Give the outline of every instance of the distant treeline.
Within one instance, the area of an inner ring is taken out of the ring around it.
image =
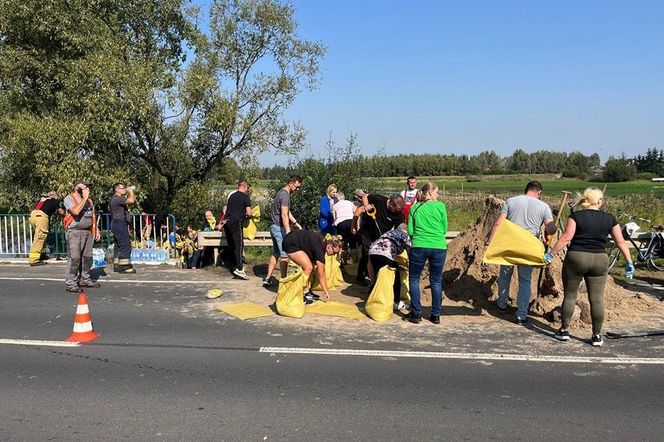
[[[564,177],[585,179],[592,178],[604,179],[608,181],[624,181],[637,178],[638,174],[644,173],[652,175],[664,176],[664,151],[650,148],[645,155],[632,158],[610,158],[607,162],[609,169],[609,176],[605,174],[598,154],[586,155],[580,152],[562,152],[542,150],[530,154],[518,148],[511,156],[503,157],[492,151],[486,151],[473,156],[452,154],[404,154],[389,156],[377,155],[369,157],[360,156],[357,163],[363,176],[378,177],[403,176],[413,175],[418,176],[458,176],[514,174],[542,174],[551,173],[560,174]],[[290,166],[276,166],[262,168],[259,176],[263,179],[275,179],[284,176],[290,172],[301,172],[301,163]]]

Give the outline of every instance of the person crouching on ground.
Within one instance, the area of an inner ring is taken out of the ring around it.
[[[408,232],[412,238],[412,245],[409,256],[409,287],[411,299],[411,311],[406,318],[413,323],[421,323],[420,283],[420,279],[425,263],[429,261],[429,280],[431,289],[432,307],[429,319],[433,324],[439,324],[442,307],[442,275],[447,252],[446,235],[448,224],[446,208],[443,202],[438,200],[438,186],[431,182],[426,182],[418,192],[417,197],[418,202],[411,207],[408,220]]]
[[[325,272],[325,259],[326,255],[334,255],[340,252],[343,239],[339,236],[335,236],[327,240],[321,233],[305,230],[293,230],[283,238],[283,249],[294,263],[300,266],[309,281],[314,265],[316,266],[318,277],[324,293],[323,300],[328,302],[329,298],[329,292]],[[305,297],[305,303],[311,303],[315,297],[308,293],[308,297]]]
[[[402,310],[408,306],[400,300],[401,296],[401,287],[400,270],[397,261],[397,257],[405,250],[410,248],[411,244],[411,240],[407,232],[407,225],[403,223],[396,228],[385,233],[372,243],[369,249],[369,258],[377,279],[380,269],[386,266],[396,269],[393,289],[394,293],[394,310]],[[376,282],[374,279],[370,291],[371,291]]]
[[[627,277],[631,278],[634,271],[631,255],[623,238],[620,225],[614,216],[600,210],[603,204],[603,193],[599,188],[590,187],[576,200],[575,205],[581,205],[583,209],[572,212],[568,219],[564,232],[549,253],[545,254],[545,262],[550,263],[559,251],[570,244],[563,263],[562,274],[564,293],[562,308],[562,327],[554,334],[558,340],[565,341],[570,339],[568,331],[575,308],[578,291],[581,281],[585,281],[590,306],[592,322],[592,330],[591,345],[600,347],[603,343],[601,334],[604,317],[604,306],[603,301],[605,285],[608,273],[608,257],[605,251],[609,233],[627,261],[625,271]]]

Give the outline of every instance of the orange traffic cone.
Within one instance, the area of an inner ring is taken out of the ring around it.
[[[90,342],[97,338],[100,334],[94,332],[87,302],[87,295],[82,291],[79,296],[72,335],[65,341],[74,342]]]

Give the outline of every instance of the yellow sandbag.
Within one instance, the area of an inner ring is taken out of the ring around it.
[[[400,296],[400,300],[405,302],[409,304],[411,303],[409,288],[409,274],[408,269],[400,268],[400,277],[401,285]]]
[[[341,273],[340,264],[337,255],[326,255],[325,266],[325,274],[328,290],[332,290],[337,286],[345,282]],[[314,264],[314,268],[312,272],[312,290],[322,290],[320,283],[316,266]]]
[[[245,219],[243,226],[243,238],[252,240],[255,239],[257,232],[257,223],[260,219],[261,215],[260,206],[256,206],[252,208],[251,217]]]
[[[367,317],[356,307],[358,306],[332,301],[326,302],[317,302],[305,306],[306,314],[312,313],[316,314],[340,317],[351,319],[361,319]]]
[[[379,271],[376,283],[365,305],[365,309],[369,317],[378,322],[386,321],[392,318],[393,309],[395,269],[387,266],[385,266]]]
[[[409,260],[408,256],[407,251],[404,250],[401,254],[397,256],[397,262],[399,266],[400,270],[400,281],[401,283],[400,300],[410,304],[409,281],[409,275],[408,268]]]
[[[297,272],[284,278],[279,280],[279,285],[276,305],[277,311],[280,315],[289,317],[300,318],[304,316],[304,304],[303,293],[305,281],[305,276],[301,269]]]
[[[244,303],[232,304],[225,304],[218,307],[217,310],[224,312],[243,320],[273,315],[272,310],[267,306],[250,302],[242,302]]]
[[[489,246],[485,252],[483,263],[487,264],[510,265],[520,265],[541,266],[545,265],[543,258],[545,251],[543,243],[531,233],[527,230],[513,223],[508,220],[504,220],[499,226]]]

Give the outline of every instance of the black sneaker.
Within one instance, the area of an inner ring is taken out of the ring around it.
[[[65,289],[66,291],[74,293],[80,293],[81,291],[81,289],[80,288],[76,286],[76,287],[67,286]]]
[[[265,277],[262,282],[262,285],[266,287],[270,287],[273,286],[274,281],[272,277],[270,275],[269,277]]]
[[[309,290],[304,296],[312,299],[315,301],[316,301],[320,300],[320,296],[314,293],[313,291]]]
[[[434,324],[440,324],[440,316],[438,315],[432,315],[434,314],[430,315],[429,320]]]
[[[603,340],[601,335],[599,334],[593,334],[591,338],[591,342],[592,346],[599,347],[601,347],[603,344]]]
[[[517,319],[516,323],[519,325],[523,325],[525,326],[530,324],[529,320],[527,317],[522,319],[517,317]]]
[[[497,309],[501,314],[505,314],[508,313],[508,307],[504,307],[504,308],[497,305]]]
[[[304,297],[304,304],[307,305],[313,304],[315,302],[312,298],[305,296]]]
[[[561,341],[569,341],[570,339],[569,333],[568,331],[561,328],[557,331],[556,330],[554,337],[557,339]]]
[[[46,262],[44,261],[37,261],[29,264],[30,266],[34,267],[39,266],[46,265]]]
[[[422,322],[422,317],[420,313],[416,313],[412,311],[410,313],[405,316],[404,315],[404,320],[408,320],[409,322],[417,324]]]

